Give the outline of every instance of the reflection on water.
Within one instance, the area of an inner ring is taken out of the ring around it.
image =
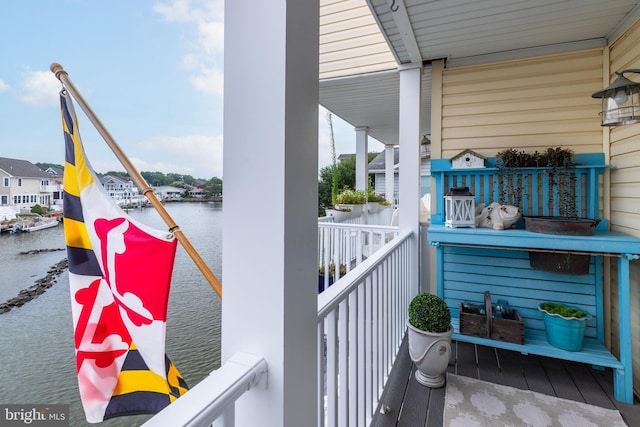
[[[3,369],[0,404],[70,404],[70,426],[88,426],[83,414],[77,387],[71,314],[67,271],[57,278],[56,284],[43,294],[21,307],[0,315],[0,359]],[[220,365],[220,301],[186,252],[178,245],[169,303],[167,327],[167,353],[192,387]],[[37,279],[45,276],[49,268],[67,256],[65,251],[54,251],[23,255],[18,253],[38,249],[64,249],[63,226],[31,233],[0,234],[0,303],[16,296],[20,290],[30,287]],[[167,210],[217,277],[221,280],[222,220],[222,209],[220,204],[194,203],[166,204]],[[148,208],[130,211],[131,216],[146,224],[159,229],[167,228],[155,210]],[[130,427],[142,424],[150,416],[124,417],[106,421],[100,425]]]

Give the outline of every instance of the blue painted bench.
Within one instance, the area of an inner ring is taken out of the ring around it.
[[[428,240],[436,249],[436,293],[445,299],[452,312],[454,328],[454,339],[489,346],[590,364],[596,367],[608,367],[614,369],[614,390],[616,400],[633,404],[633,388],[629,294],[629,262],[640,257],[640,239],[622,233],[609,231],[606,220],[601,221],[593,236],[572,236],[534,233],[521,228],[498,230],[483,228],[450,228],[445,226],[444,196],[451,187],[469,186],[477,202],[486,204],[516,196],[525,216],[555,216],[564,214],[559,202],[562,183],[554,183],[548,168],[523,168],[515,170],[507,185],[505,179],[497,178],[500,172],[495,166],[495,158],[486,159],[487,168],[475,169],[451,169],[451,162],[447,159],[431,160],[431,173],[436,182],[436,204],[427,233]],[[460,334],[458,326],[458,301],[482,302],[485,290],[490,291],[493,300],[505,299],[519,311],[524,321],[525,343],[521,345]],[[547,342],[541,313],[536,308],[543,301],[561,302],[581,307],[592,314],[585,333],[584,349],[579,352],[569,352],[552,346]],[[601,177],[606,167],[602,153],[576,155],[575,178],[570,186],[575,198],[578,216],[600,219],[600,199]],[[603,257],[611,257],[617,261],[620,354],[617,359],[604,345],[603,275]],[[561,274],[532,269],[529,263],[529,251],[582,253],[590,255],[589,273],[584,275]]]

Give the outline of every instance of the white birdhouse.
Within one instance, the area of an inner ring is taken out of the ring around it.
[[[485,157],[469,149],[468,149],[457,155],[451,159],[452,165],[452,169],[482,168],[486,167],[485,166]]]
[[[445,226],[453,228],[470,227],[475,228],[475,196],[470,192],[468,187],[460,187],[458,188],[451,188],[449,192],[445,195]]]

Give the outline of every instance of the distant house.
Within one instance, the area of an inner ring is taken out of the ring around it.
[[[142,204],[145,200],[144,196],[141,195],[138,188],[131,179],[124,179],[110,175],[106,175],[99,178],[102,185],[111,198],[119,205],[137,205]]]
[[[194,187],[188,191],[189,196],[195,198],[203,198],[205,194],[204,190],[202,188]]]
[[[44,172],[51,174],[53,179],[52,186],[52,204],[54,209],[58,210],[62,210],[63,204],[63,198],[64,194],[63,183],[64,169],[58,168],[48,167]]]
[[[52,175],[57,176],[63,176],[64,170],[59,168],[48,167],[45,171],[46,172]]]
[[[368,164],[368,170],[370,174],[374,174],[375,180],[375,185],[374,192],[377,194],[385,194],[385,180],[386,160],[385,151],[382,151]],[[426,155],[421,155],[421,169],[420,173],[421,177],[421,196],[430,192],[430,156],[427,151]],[[394,193],[397,200],[399,189],[398,185],[399,181],[399,176],[398,172],[399,168],[399,148],[394,146]]]
[[[0,157],[0,206],[13,206],[21,211],[29,212],[36,204],[49,209],[53,203],[53,190],[55,186],[55,178],[50,174],[40,169],[29,161],[23,160]]]
[[[375,179],[375,183],[374,194],[385,194],[385,181],[386,159],[385,152],[381,151],[369,164],[369,173],[374,175]],[[430,192],[431,164],[429,156],[423,156],[420,160],[420,195],[424,195]],[[400,152],[398,147],[394,147],[393,152],[393,192],[398,199],[398,170],[399,166]]]
[[[380,195],[386,195],[385,182],[386,158],[384,149],[368,164],[368,169],[369,174],[373,174],[375,182],[374,193]],[[399,181],[398,180],[399,148],[395,146],[394,151],[394,195],[398,196],[399,189],[398,185]],[[390,199],[389,202],[393,202]]]
[[[158,186],[152,188],[157,197],[162,201],[175,201],[182,200],[182,194],[186,191],[180,187],[168,186]]]

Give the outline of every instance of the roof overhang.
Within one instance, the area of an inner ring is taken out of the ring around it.
[[[640,17],[640,2],[636,0],[573,0],[536,2],[517,0],[470,0],[463,2],[452,0],[429,1],[417,0],[354,0],[332,3],[328,0],[322,0],[321,15],[331,20],[333,27],[325,26],[323,33],[321,17],[321,69],[327,69],[328,60],[336,57],[337,50],[330,54],[322,53],[322,41],[329,37],[333,46],[343,46],[339,53],[343,64],[357,64],[357,66],[336,68],[330,73],[321,73],[320,90],[320,104],[355,127],[368,127],[370,136],[385,144],[398,145],[399,68],[410,64],[421,65],[437,59],[445,59],[447,68],[531,57],[607,46]],[[366,38],[358,38],[356,43],[353,34],[361,34],[363,26],[367,26],[367,37],[371,37],[371,25],[376,25],[389,50],[388,54],[395,59],[394,70],[388,60],[381,61],[380,38],[372,38],[371,44],[377,48],[369,57],[365,53]],[[424,66],[422,122],[423,133],[430,134],[431,68]],[[363,21],[363,8],[369,8],[371,19]],[[338,40],[341,35],[347,38],[342,41]],[[370,57],[370,64],[365,60]]]

